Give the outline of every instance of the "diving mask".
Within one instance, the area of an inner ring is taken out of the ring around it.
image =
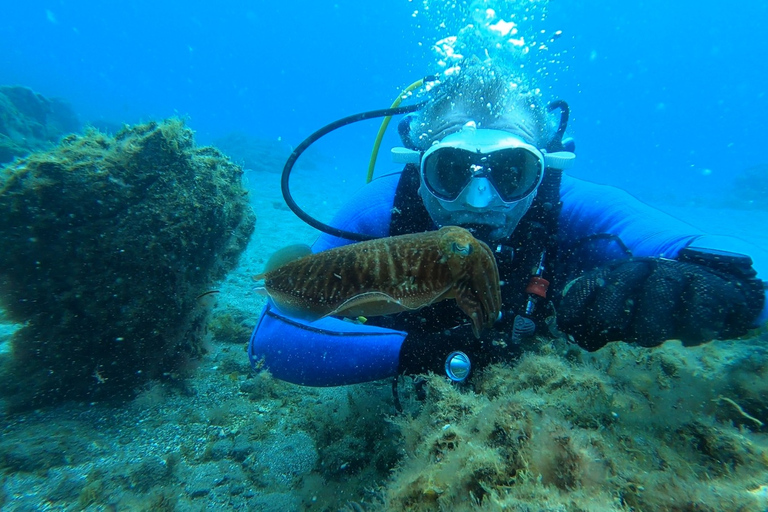
[[[510,132],[494,129],[478,129],[474,122],[468,122],[458,131],[446,136],[423,153],[400,147],[392,149],[393,162],[419,165],[422,185],[437,200],[446,207],[468,193],[472,195],[471,184],[480,182],[479,189],[484,187],[489,182],[496,196],[492,202],[502,207],[515,204],[531,196],[543,180],[544,169],[548,167],[561,170],[569,169],[575,161],[575,154],[567,151],[547,153],[524,141]]]
[[[447,136],[441,141],[430,147],[421,158],[420,169],[422,183],[432,195],[443,201],[450,202],[457,200],[474,179],[485,178],[495,190],[498,199],[505,205],[516,203],[534,193],[544,177],[545,157],[536,147],[526,143],[508,132],[490,129],[470,129],[465,129]]]

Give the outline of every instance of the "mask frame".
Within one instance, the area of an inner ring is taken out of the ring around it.
[[[546,164],[544,154],[536,147],[523,141],[509,132],[492,129],[476,129],[473,124],[469,124],[460,131],[447,136],[441,141],[433,145],[420,157],[420,175],[421,183],[435,198],[444,203],[452,203],[459,200],[476,180],[485,179],[493,188],[497,199],[496,203],[506,206],[511,206],[534,194],[543,179]],[[513,188],[504,180],[514,180],[518,182]],[[516,174],[513,170],[525,167]]]

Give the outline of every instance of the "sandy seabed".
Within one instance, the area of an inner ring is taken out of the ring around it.
[[[121,404],[77,403],[2,418],[0,501],[4,510],[253,510],[257,511],[344,510],[446,510],[594,511],[598,510],[759,511],[768,509],[768,450],[767,421],[768,333],[760,330],[747,339],[719,341],[690,349],[673,340],[656,349],[641,349],[617,342],[592,355],[559,340],[538,340],[522,359],[483,370],[470,385],[459,387],[434,376],[421,380],[402,378],[398,386],[405,413],[395,412],[390,381],[323,390],[290,385],[251,370],[244,348],[265,300],[254,292],[253,276],[261,271],[270,254],[289,243],[311,243],[318,234],[285,208],[276,172],[248,171],[246,175],[257,220],[255,233],[239,265],[223,282],[210,318],[208,352],[188,370],[192,377],[151,383],[130,402]],[[337,185],[301,170],[294,179],[297,200],[327,219],[357,184]],[[768,218],[767,212],[665,208],[691,223],[717,232],[747,236],[747,226]]]

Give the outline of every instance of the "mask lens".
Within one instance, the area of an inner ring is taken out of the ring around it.
[[[487,165],[489,169],[489,178],[499,194],[500,198],[506,202],[513,202],[525,197],[533,191],[538,184],[542,170],[542,163],[538,156],[530,151],[522,148],[511,148],[495,151],[487,155]]]
[[[471,177],[473,160],[473,154],[462,149],[448,147],[438,149],[428,156],[422,164],[422,170],[425,182],[434,195],[444,199],[454,200],[466,186]]]

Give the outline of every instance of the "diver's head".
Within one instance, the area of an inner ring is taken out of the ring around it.
[[[475,235],[489,242],[502,240],[511,234],[531,205],[544,175],[545,157],[540,149],[546,146],[548,135],[545,110],[535,95],[522,85],[519,78],[496,66],[475,61],[468,63],[433,89],[432,96],[423,109],[409,120],[408,137],[410,144],[421,152],[419,193],[432,219],[438,226],[459,225],[473,230]]]
[[[420,164],[420,185],[419,193],[432,219],[438,226],[451,225],[460,225],[472,230],[476,236],[488,242],[500,240],[510,235],[531,205],[544,175],[544,156],[537,148],[508,131],[493,129],[479,129],[474,122],[468,122],[459,131],[451,133],[433,144],[422,156]]]

